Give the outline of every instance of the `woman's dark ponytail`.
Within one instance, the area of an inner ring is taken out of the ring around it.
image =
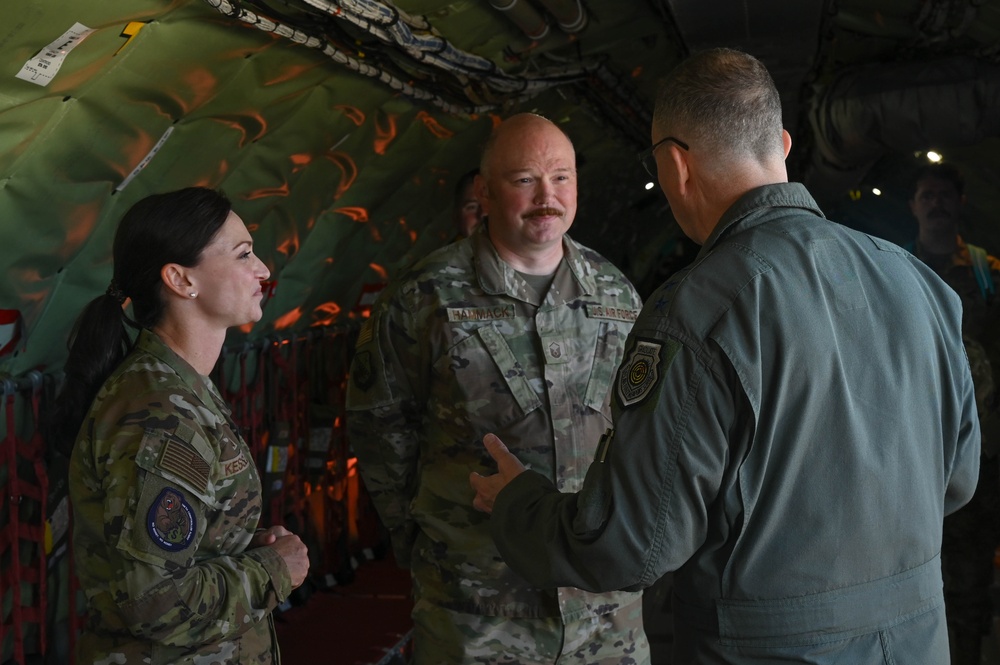
[[[165,307],[161,289],[160,269],[171,262],[190,267],[198,264],[202,252],[225,222],[231,209],[229,200],[219,191],[197,187],[149,196],[135,203],[124,216],[116,232],[113,249],[114,276],[106,292],[89,303],[76,321],[69,340],[69,356],[65,366],[65,381],[56,399],[49,427],[50,442],[68,456],[84,419],[101,386],[130,351],[136,331],[128,328],[153,328],[162,318]],[[123,309],[126,299],[130,299],[135,322],[128,318]]]

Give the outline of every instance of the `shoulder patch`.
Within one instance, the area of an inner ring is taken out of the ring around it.
[[[167,486],[153,502],[147,514],[147,530],[151,538],[160,548],[170,552],[175,552],[185,549],[193,542],[196,531],[196,520],[193,510],[179,490]]]
[[[194,487],[204,492],[208,491],[210,470],[208,462],[191,447],[173,440],[167,439],[164,443],[157,465],[161,469],[165,470],[190,483]]]
[[[660,342],[644,341],[638,341],[635,346],[623,361],[618,372],[616,384],[617,395],[623,407],[631,406],[639,403],[645,399],[659,381],[659,366],[661,358],[660,352],[663,346]]]
[[[375,372],[370,351],[365,350],[357,352],[353,359],[351,370],[351,377],[355,385],[360,389],[364,391],[368,390],[374,385],[375,379]]]

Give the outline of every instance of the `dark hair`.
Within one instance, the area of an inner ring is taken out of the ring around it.
[[[921,181],[927,178],[935,178],[951,182],[955,188],[958,195],[962,196],[964,192],[964,178],[960,170],[952,164],[943,162],[924,165],[917,170],[912,181],[911,194],[911,198],[916,195],[916,191]]]
[[[231,209],[230,201],[222,192],[200,187],[192,187],[167,193],[150,195],[134,204],[124,215],[117,229],[113,245],[113,277],[108,291],[87,304],[75,323],[69,339],[69,356],[65,366],[65,381],[56,400],[50,435],[60,450],[68,454],[89,408],[100,387],[130,351],[133,341],[126,323],[138,328],[150,328],[159,323],[165,308],[161,290],[160,269],[169,262],[189,267],[197,265],[203,251],[224,223]],[[131,299],[134,321],[128,319],[123,310],[124,298]]]
[[[456,183],[454,191],[454,203],[456,207],[460,207],[463,203],[465,190],[474,182],[475,176],[479,174],[479,168],[474,168],[461,176]]]
[[[782,149],[782,122],[780,97],[772,78],[763,64],[751,55],[729,48],[716,48],[694,54],[680,64],[665,77],[659,89],[653,121],[658,128],[698,149],[764,159]]]

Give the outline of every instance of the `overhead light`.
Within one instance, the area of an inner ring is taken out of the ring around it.
[[[932,162],[935,163],[941,162],[942,158],[941,154],[935,151],[928,151],[926,154],[927,159]]]
[[[654,186],[655,186],[653,182],[647,182],[645,186],[646,191],[647,190],[650,190],[654,188]]]
[[[874,188],[873,187],[872,192],[875,196],[881,196],[882,193],[880,189],[878,188]]]

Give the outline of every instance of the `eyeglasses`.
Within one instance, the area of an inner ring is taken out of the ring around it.
[[[671,136],[667,136],[641,152],[638,156],[640,162],[652,178],[657,178],[656,163],[654,153],[656,149],[666,141],[671,141],[686,151],[690,150],[688,144],[678,139]]]

